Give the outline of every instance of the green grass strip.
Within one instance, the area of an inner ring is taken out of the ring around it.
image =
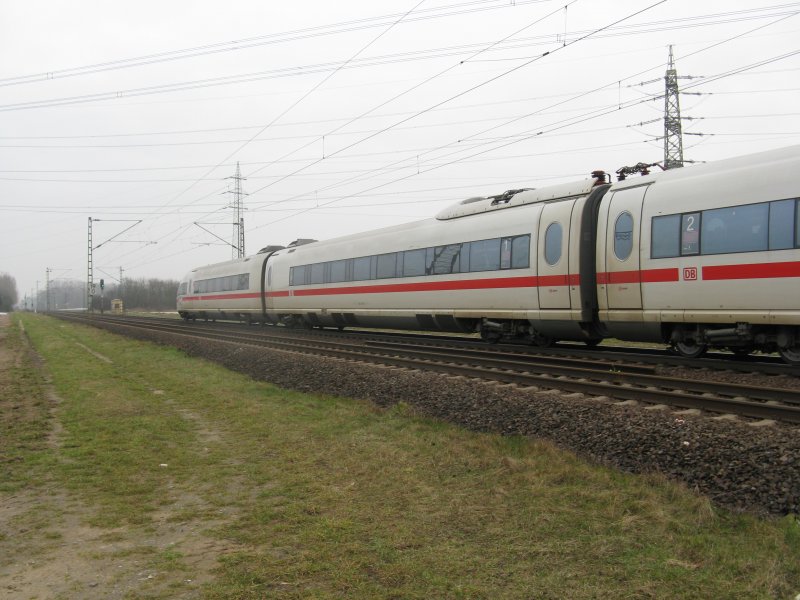
[[[283,390],[165,348],[42,317],[24,315],[25,324],[63,402],[56,413],[65,430],[52,462],[59,481],[92,508],[96,526],[147,530],[157,515],[196,529],[220,548],[214,581],[202,590],[208,598],[787,598],[800,592],[800,529],[795,519],[763,520],[713,509],[707,501],[661,478],[631,476],[589,464],[548,444],[533,440],[476,433],[418,417],[405,405],[386,411],[357,400],[306,395]],[[179,545],[153,558],[162,570],[185,573],[184,558],[192,552]]]

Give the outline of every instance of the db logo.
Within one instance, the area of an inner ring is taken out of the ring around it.
[[[684,267],[683,270],[683,279],[688,281],[691,280],[697,280],[697,267]]]

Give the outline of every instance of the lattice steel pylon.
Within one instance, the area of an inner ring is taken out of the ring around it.
[[[91,312],[94,292],[93,273],[93,252],[92,229],[92,217],[88,217],[88,240],[87,273],[86,302],[86,308],[87,312]]]
[[[234,218],[233,223],[235,244],[232,244],[237,252],[237,258],[245,258],[245,235],[243,214],[243,196],[247,195],[242,189],[241,181],[246,180],[241,175],[239,162],[237,160],[236,174],[232,178],[235,182],[233,191],[234,197],[234,201],[233,205],[234,211]]]
[[[665,101],[664,124],[664,158],[663,163],[664,169],[680,168],[684,166],[681,120],[679,98],[678,76],[674,63],[672,45],[669,45],[669,59],[668,68],[665,75]]]

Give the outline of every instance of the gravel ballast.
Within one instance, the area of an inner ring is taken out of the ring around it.
[[[366,399],[386,408],[402,401],[425,415],[443,419],[477,431],[531,436],[546,439],[583,457],[633,473],[659,473],[682,482],[725,508],[765,514],[800,513],[800,433],[799,428],[779,425],[759,427],[741,420],[723,420],[665,410],[652,410],[553,391],[534,391],[418,371],[395,369],[316,356],[190,338],[96,322],[97,327],[132,337],[177,347],[192,356],[201,357],[261,380],[298,391]]]

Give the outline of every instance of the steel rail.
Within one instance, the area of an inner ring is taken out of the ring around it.
[[[419,369],[528,387],[553,389],[596,396],[697,409],[718,413],[731,413],[752,418],[767,419],[791,423],[800,423],[800,394],[792,390],[664,377],[635,370],[625,371],[625,365],[607,364],[600,368],[595,364],[582,367],[571,364],[545,364],[509,357],[486,356],[486,352],[450,348],[440,351],[416,348],[408,344],[371,342],[367,344],[339,343],[327,342],[321,345],[319,339],[301,339],[261,335],[239,331],[225,332],[215,328],[203,329],[176,324],[143,322],[109,318],[88,318],[69,314],[68,319],[84,322],[104,322],[125,328],[144,329],[197,339],[211,339],[225,343],[274,348],[286,351],[329,356],[354,361],[386,364],[402,368]]]

